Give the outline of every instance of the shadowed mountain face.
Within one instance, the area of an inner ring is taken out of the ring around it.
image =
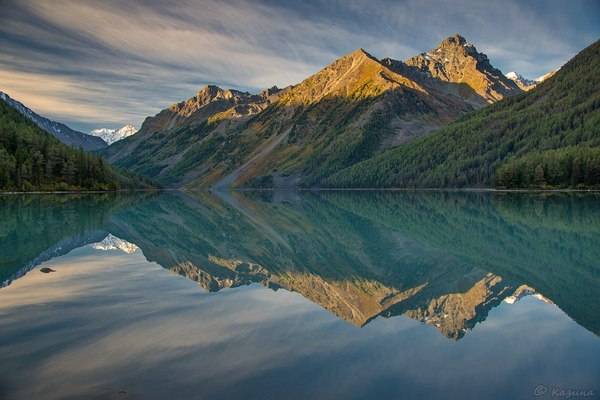
[[[108,145],[106,141],[98,137],[90,135],[74,130],[62,123],[56,122],[37,114],[27,107],[18,101],[13,99],[5,93],[0,92],[0,99],[4,101],[20,113],[31,120],[42,129],[62,142],[68,145],[76,148],[80,147],[87,151],[91,151],[101,149]]]
[[[580,324],[596,334],[600,333],[597,299],[600,251],[600,212],[596,196],[498,194],[484,193],[434,193],[430,192],[368,193],[327,192],[323,193],[253,192],[216,196],[203,192],[193,196],[165,193],[145,198],[114,198],[98,209],[102,217],[90,218],[90,230],[106,232],[139,246],[148,260],[195,281],[206,290],[213,291],[256,283],[274,290],[283,289],[296,292],[352,324],[362,326],[378,316],[389,317],[403,315],[433,325],[444,335],[457,340],[487,317],[488,312],[503,301],[512,303],[528,293],[553,302]],[[88,212],[76,207],[63,207],[54,211],[55,216]],[[16,257],[24,264],[38,255],[28,249],[28,255]],[[27,213],[35,216],[37,208],[31,207]],[[3,237],[14,236],[9,229]]]
[[[479,53],[460,36],[447,38],[436,50],[412,58],[405,63],[389,59],[379,60],[361,49],[345,56],[298,84],[281,90],[272,88],[257,95],[207,86],[190,99],[171,106],[146,120],[138,133],[103,150],[111,162],[157,179],[166,186],[194,188],[255,187],[271,187],[280,188],[316,186],[324,179],[337,171],[450,123],[465,113],[521,91],[515,84],[492,66],[484,54]]]

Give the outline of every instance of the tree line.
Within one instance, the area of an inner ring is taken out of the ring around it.
[[[148,188],[153,186],[151,181],[145,178],[139,177],[125,171],[112,168],[105,158],[73,148],[64,144],[37,126],[5,102],[0,100],[0,191],[39,191],[93,190],[104,191],[138,188]]]

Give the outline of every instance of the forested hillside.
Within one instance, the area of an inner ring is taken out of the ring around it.
[[[417,139],[341,171],[326,179],[321,186],[349,188],[386,187],[439,187],[564,188],[600,187],[600,40],[581,52],[565,65],[556,75],[529,92],[505,99],[491,106],[469,114],[457,121],[425,137]]]
[[[104,158],[67,146],[37,126],[5,102],[0,100],[0,191],[25,191],[42,190],[46,191],[65,190],[112,190],[153,187],[149,179],[142,178],[125,171],[114,169]]]

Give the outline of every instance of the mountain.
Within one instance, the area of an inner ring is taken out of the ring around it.
[[[322,185],[328,187],[487,187],[512,188],[535,187],[539,188],[600,187],[600,40],[582,51],[534,90],[507,99],[468,115],[428,136],[397,147],[371,159],[345,169],[327,179]]]
[[[505,76],[515,82],[523,91],[527,91],[532,89],[542,82],[551,77],[559,70],[555,70],[533,80],[526,79],[521,75],[515,72],[508,72]]]
[[[138,131],[134,126],[128,124],[118,129],[113,129],[105,128],[95,129],[90,132],[90,135],[93,136],[99,137],[105,141],[109,145],[126,137],[130,136],[134,134]]]
[[[148,179],[114,168],[102,157],[86,152],[81,148],[75,149],[61,142],[36,125],[33,121],[17,111],[8,101],[0,100],[0,191],[41,191],[90,190],[99,191],[116,190],[122,188],[150,188],[155,186]]]
[[[155,116],[146,119],[137,133],[114,144],[101,152],[113,163],[117,161],[117,165],[157,178],[169,186],[182,186],[185,181],[191,178],[182,177],[181,171],[194,174],[193,168],[200,162],[195,160],[213,151],[212,146],[219,145],[223,142],[223,136],[227,131],[236,130],[253,115],[264,109],[286,91],[273,87],[257,95],[234,90],[222,89],[212,84],[201,89],[193,98],[172,105]],[[213,130],[213,134],[210,138],[205,137]],[[202,152],[198,153],[199,148]]]
[[[62,142],[68,145],[76,148],[80,147],[88,151],[101,149],[107,146],[106,142],[100,138],[76,131],[61,123],[50,120],[37,114],[18,101],[13,99],[6,93],[0,92],[0,98],[7,104],[32,121],[42,129]]]
[[[534,80],[530,80],[525,78],[521,75],[515,72],[510,72],[505,75],[505,76],[509,79],[515,82],[523,91],[527,91],[535,87],[535,86],[538,82]]]
[[[405,61],[405,64],[416,69],[426,76],[445,82],[464,84],[459,94],[468,98],[472,101],[483,105],[494,102],[521,91],[515,83],[506,77],[497,69],[491,65],[486,54],[478,52],[474,45],[468,42],[459,33],[442,41],[434,50],[420,54]]]
[[[290,89],[279,101],[251,119],[244,130],[237,146],[225,149],[222,158],[227,159],[241,147],[251,150],[242,155],[242,161],[235,164],[219,162],[210,169],[211,173],[196,180],[190,187],[282,187],[311,186],[333,172],[378,153],[384,149],[426,133],[448,123],[473,108],[458,97],[430,90],[407,77],[391,69],[363,50],[360,49],[344,57]]]
[[[479,53],[460,35],[444,40],[433,53],[451,61],[441,69],[424,61],[425,56],[414,57],[405,63],[390,59],[379,60],[362,49],[343,57],[297,85],[280,90],[275,87],[257,95],[207,86],[192,98],[176,104],[145,120],[138,133],[101,151],[111,162],[156,179],[165,186],[190,188],[267,187],[289,188],[314,186],[335,172],[446,125],[468,112],[504,97],[521,92],[518,87],[490,65],[485,55]]]

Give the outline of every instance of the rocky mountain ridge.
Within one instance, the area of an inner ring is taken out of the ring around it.
[[[317,185],[324,178],[341,169],[450,123],[467,112],[521,91],[515,83],[491,66],[488,59],[458,34],[443,41],[434,51],[416,56],[404,62],[389,59],[379,60],[362,49],[343,57],[297,85],[282,89],[272,88],[256,95],[209,85],[188,100],[174,104],[152,117],[146,118],[138,134],[112,145],[103,152],[111,162],[157,179],[167,187],[207,188],[252,187],[304,187]]]
[[[427,78],[433,78],[445,82],[464,85],[459,86],[459,95],[477,104],[483,105],[495,102],[520,91],[519,87],[512,81],[504,76],[501,71],[492,66],[486,54],[478,52],[475,46],[459,34],[455,34],[441,42],[435,49],[415,56],[405,61],[406,66],[415,68]]]

